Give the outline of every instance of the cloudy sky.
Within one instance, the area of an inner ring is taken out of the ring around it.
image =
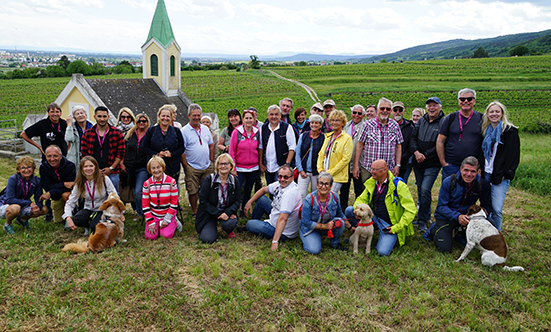
[[[492,1],[488,0],[448,1],[420,0],[341,0],[337,1],[315,0],[281,0],[277,1],[233,0],[165,0],[174,33],[183,53],[208,53],[272,55],[278,52],[344,54],[385,54],[418,45],[459,38],[474,39],[525,32],[533,32],[551,29],[551,0],[530,0],[522,2],[514,0]],[[27,46],[60,49],[139,54],[147,36],[157,0],[0,0],[0,46],[21,49]]]

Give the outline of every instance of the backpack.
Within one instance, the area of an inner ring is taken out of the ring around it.
[[[299,220],[303,219],[302,218],[302,212],[303,204],[302,204],[299,209]],[[311,196],[311,208],[313,208],[313,204],[314,200],[313,195],[312,193],[308,194]],[[334,192],[330,191],[331,195],[332,194],[335,201],[336,203],[337,201],[337,200],[336,196]]]
[[[397,191],[397,187],[399,182],[401,182],[405,183],[405,182],[402,178],[397,176],[393,180],[394,187],[395,186],[393,194],[393,203],[397,205],[398,205],[398,196],[399,198]],[[369,192],[368,194],[368,199],[369,197]]]

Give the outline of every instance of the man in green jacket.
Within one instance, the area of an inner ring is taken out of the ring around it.
[[[416,206],[411,196],[408,186],[402,181],[397,181],[389,170],[385,160],[380,159],[373,162],[371,166],[371,173],[372,177],[364,183],[365,189],[363,192],[356,200],[353,207],[348,207],[345,213],[348,218],[353,218],[353,210],[358,205],[364,203],[369,205],[373,211],[373,223],[379,230],[379,238],[376,247],[377,252],[381,256],[386,256],[390,254],[397,240],[401,246],[405,244],[406,236],[414,235],[414,230],[412,224],[416,211]],[[354,229],[355,220],[351,220],[352,230]]]

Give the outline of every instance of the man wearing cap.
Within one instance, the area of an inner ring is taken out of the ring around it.
[[[357,179],[361,177],[362,182],[367,181],[371,176],[371,164],[376,160],[380,159],[384,160],[394,176],[399,174],[402,151],[401,146],[403,140],[400,128],[397,122],[390,118],[390,114],[392,110],[392,101],[386,98],[381,98],[378,103],[378,112],[376,117],[370,120],[366,121],[355,150],[353,176]]]
[[[475,156],[479,161],[481,165],[484,165],[484,157],[482,151],[482,141],[483,139],[481,126],[483,115],[473,109],[476,102],[476,91],[468,88],[458,91],[458,99],[460,110],[450,114],[443,119],[441,125],[436,147],[439,160],[442,166],[442,180],[453,174],[458,172],[462,161],[469,156]]]
[[[410,150],[413,155],[413,168],[417,185],[418,197],[418,223],[420,231],[425,231],[430,220],[432,198],[431,194],[433,185],[440,171],[440,163],[436,149],[436,144],[439,132],[441,122],[444,116],[440,99],[437,97],[430,97],[426,102],[426,107],[427,113],[418,120],[417,124],[413,129],[410,140]]]
[[[408,180],[411,170],[411,165],[409,165],[409,161],[412,154],[409,148],[411,134],[414,126],[412,121],[408,120],[403,117],[405,110],[404,104],[400,101],[395,101],[392,105],[392,116],[395,121],[399,124],[402,135],[404,141],[402,144],[402,152],[401,161],[403,165],[400,169],[399,175],[407,184]]]
[[[310,115],[316,114],[321,116],[322,118],[324,114],[323,111],[323,105],[322,107],[321,103],[318,102],[313,105],[312,106],[310,110]]]
[[[330,124],[329,124],[327,119],[328,119],[331,112],[336,109],[336,105],[334,101],[330,99],[327,100],[323,102],[323,110],[325,114],[325,119],[321,129],[322,134],[323,133],[328,133],[332,131]]]

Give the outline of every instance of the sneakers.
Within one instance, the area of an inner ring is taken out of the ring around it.
[[[349,249],[345,247],[339,242],[335,247],[331,246],[330,248],[337,250],[343,251],[344,252],[348,252],[349,250]]]
[[[177,230],[180,232],[182,232],[183,227],[181,222],[180,222],[178,218],[175,218],[175,219],[177,223]]]
[[[19,217],[18,216],[15,220],[15,222],[21,226],[26,228],[31,229],[31,227],[28,220],[24,220]]]
[[[14,234],[15,232],[11,224],[5,224],[3,227],[5,233],[8,235]]]
[[[235,238],[236,236],[234,232],[233,231],[227,234],[227,238]]]
[[[52,222],[53,218],[53,215],[51,211],[50,211],[45,215],[44,220],[46,222]]]

